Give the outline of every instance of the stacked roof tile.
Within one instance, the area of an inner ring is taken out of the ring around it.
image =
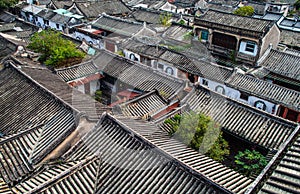
[[[130,37],[134,35],[143,28],[143,27],[142,23],[133,22],[131,21],[115,17],[106,15],[107,14],[102,14],[93,24],[94,27],[114,33],[119,35],[130,36]]]
[[[189,148],[184,144],[172,138],[165,132],[158,129],[154,124],[150,123],[140,120],[129,119],[125,117],[118,117],[117,119],[123,123],[126,126],[136,133],[149,141],[159,149],[165,152],[171,157],[177,160],[182,164],[186,166],[197,174],[202,175],[204,179],[209,181],[220,186],[225,190],[221,191],[224,193],[229,192],[238,193],[242,193],[246,190],[248,186],[252,181],[252,180],[230,169],[206,156],[199,153]]]
[[[49,70],[44,68],[40,68],[24,67],[22,65],[21,71],[30,76],[40,84],[56,95],[62,100],[78,110],[78,111],[82,112],[86,114],[91,118],[97,119],[105,111],[111,110],[106,106],[96,101],[91,97],[81,93],[80,91],[71,87],[66,83],[58,76],[54,74]]]
[[[103,72],[117,79],[118,81],[123,82],[137,89],[144,91],[151,91],[157,89],[160,93],[164,93],[166,98],[169,98],[177,94],[184,86],[183,80],[177,79],[166,75],[156,71],[151,68],[134,62],[126,59],[114,54],[107,51],[102,50],[93,60],[95,65]]]
[[[89,62],[81,63],[81,64],[65,68],[57,69],[55,70],[57,75],[59,75],[64,81],[68,82],[74,80],[91,75],[92,75],[98,72],[98,71],[97,67],[93,64],[93,61],[87,61]]]
[[[298,136],[296,140],[292,145],[291,147],[287,149],[287,153],[285,155],[266,182],[261,189],[259,193],[263,194],[276,193],[299,193],[300,189],[300,179],[299,175],[300,169],[300,136]]]
[[[46,165],[40,170],[28,179],[15,186],[14,191],[21,193],[84,193],[94,193],[94,189],[96,182],[98,174],[99,169],[101,166],[101,159],[97,155],[93,155],[82,160],[76,161],[69,161],[57,163]]]
[[[91,3],[83,2],[77,2],[75,3],[79,10],[88,18],[96,18],[100,15],[99,14],[105,13],[104,12],[110,15],[119,15],[129,13],[131,10],[120,0],[100,0],[102,1],[89,2]]]
[[[154,115],[167,107],[167,103],[159,94],[156,90],[149,92],[146,94],[129,101],[126,102],[120,105],[121,110],[123,114],[123,115],[131,117],[140,117],[138,118],[146,117]]]
[[[46,93],[44,89],[39,88],[34,82],[23,75],[17,70],[12,67],[8,67],[3,69],[0,73],[0,82],[1,84],[0,89],[2,97],[0,108],[2,113],[0,117],[2,121],[0,125],[1,134],[3,136],[16,133],[23,130],[50,120],[54,117],[59,117],[59,115],[65,115],[65,116],[73,114],[73,110],[69,107],[62,103],[56,100],[53,96]]]
[[[0,105],[1,113],[2,111],[0,128],[2,138],[0,140],[0,152],[1,158],[0,162],[1,168],[0,174],[2,179],[10,186],[16,183],[33,171],[33,166],[40,162],[76,128],[75,116],[79,112],[62,101],[56,96],[37,83],[12,65],[7,65],[4,69],[0,71],[0,83],[1,81],[0,92],[2,99]]]
[[[273,84],[266,81],[260,80],[250,76],[237,73],[232,76],[226,83],[229,87],[237,89],[240,91],[243,91],[259,97],[285,106],[297,111],[300,111],[300,92],[299,92],[292,90]]]
[[[155,59],[159,61],[165,61],[173,65],[177,68],[186,72],[194,74],[211,80],[223,83],[232,75],[234,69],[227,68],[201,60],[194,59],[187,56],[183,54],[167,48],[158,46],[146,45],[133,41],[129,41],[122,46],[127,49],[138,54]]]
[[[268,32],[268,30],[273,24],[271,21],[247,17],[240,16],[229,13],[222,12],[220,11],[208,10],[204,15],[195,18],[195,25],[205,26],[214,28],[219,29],[233,31],[231,32],[237,33],[260,37]]]
[[[287,139],[297,127],[297,124],[288,121],[268,114],[255,109],[254,108],[237,102],[226,97],[209,90],[202,88],[194,91],[186,98],[186,102],[189,106],[192,111],[201,112],[212,117],[216,121],[220,123],[223,129],[242,138],[266,148],[271,149],[277,150],[283,142],[285,142]]]
[[[0,35],[0,60],[9,55],[14,53],[16,50],[17,46]]]
[[[165,193],[169,192],[176,193],[200,193],[198,192],[211,193],[220,192],[222,189],[214,185],[200,176],[191,173],[183,166],[179,163],[175,162],[169,155],[154,147],[146,140],[137,135],[127,127],[127,123],[123,123],[124,119],[121,121],[110,116],[105,116],[99,121],[97,126],[79,142],[74,147],[74,149],[69,151],[65,156],[71,160],[79,160],[95,153],[100,153],[102,164],[99,173],[98,184],[96,190],[99,193],[111,193],[115,192],[120,193],[126,192],[145,193],[154,193],[152,192]],[[145,129],[150,129],[146,123],[144,123],[138,127],[144,126]]]
[[[262,66],[266,68],[270,71],[286,77],[300,81],[300,57],[296,55],[290,54],[283,52],[275,50],[271,50],[271,51],[267,57],[259,64]]]

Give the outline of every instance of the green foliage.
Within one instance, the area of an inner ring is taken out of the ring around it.
[[[18,0],[0,0],[0,10],[3,10],[13,6],[18,3]]]
[[[297,0],[294,4],[294,6],[296,10],[300,10],[300,0]]]
[[[115,53],[121,56],[124,57],[125,57],[125,56],[122,50],[120,50]]]
[[[102,91],[101,90],[97,90],[95,93],[94,98],[96,100],[100,102],[101,102],[102,95]]]
[[[170,134],[174,135],[178,139],[193,149],[207,155],[213,159],[219,161],[223,161],[225,156],[229,155],[229,148],[228,143],[222,136],[219,125],[215,122],[209,117],[201,113],[197,114],[192,112],[183,116],[177,115],[170,119],[165,120],[165,123],[169,124],[173,129],[173,130]]]
[[[185,22],[182,18],[178,23],[182,25],[185,25]]]
[[[235,58],[236,52],[234,50],[230,52],[230,56],[229,56],[232,63],[235,64],[236,62],[236,56]]]
[[[159,93],[163,98],[167,99],[168,98],[168,94],[163,90],[160,90]]]
[[[171,136],[172,135],[177,131],[180,124],[181,116],[182,115],[176,114],[173,118],[169,118],[164,121],[164,123],[169,124],[171,126],[172,130],[173,131],[169,131],[169,135]]]
[[[262,154],[257,151],[253,150],[251,151],[247,149],[243,152],[239,151],[239,152],[235,157],[235,163],[239,171],[244,174],[248,176],[259,173],[267,164],[267,160],[266,159]]]
[[[181,46],[182,45],[178,45],[174,46],[172,45],[166,46],[170,49],[178,52],[183,51],[187,49],[192,47],[192,44],[188,44]]]
[[[185,33],[183,37],[185,41],[186,40],[190,40],[193,36],[193,32],[192,31],[190,32]]]
[[[171,25],[171,20],[172,14],[167,12],[163,12],[165,13],[161,13],[159,17],[160,22],[162,25],[167,27]]]
[[[245,6],[241,7],[235,10],[233,13],[237,15],[244,16],[252,16],[254,13],[254,8],[251,6]]]
[[[33,51],[41,53],[42,55],[39,60],[47,65],[52,67],[69,66],[67,65],[73,62],[71,61],[79,61],[79,63],[83,57],[84,59],[85,53],[77,49],[75,44],[72,42],[61,37],[61,33],[53,30],[44,30],[40,32],[37,32],[31,37],[30,42],[28,46],[28,48],[32,49]]]

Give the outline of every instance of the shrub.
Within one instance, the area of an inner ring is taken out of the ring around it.
[[[252,16],[254,13],[254,8],[251,6],[245,6],[241,7],[235,10],[233,13],[237,15],[244,16]]]
[[[189,114],[185,114],[184,116],[176,115],[172,118],[165,121],[167,123],[171,126],[173,130],[170,134],[184,143],[193,149],[201,153],[205,154],[215,160],[219,161],[223,161],[225,156],[229,155],[229,146],[227,141],[222,137],[222,133],[218,124],[209,117],[201,113],[197,114],[193,112]]]
[[[250,175],[259,173],[267,164],[267,161],[265,157],[259,152],[254,150],[251,151],[247,149],[243,152],[239,151],[239,152],[235,157],[235,163],[238,169],[236,169],[247,176],[251,176]]]
[[[185,25],[185,22],[182,18],[178,23],[181,25]]]
[[[159,18],[160,22],[162,25],[167,27],[171,25],[171,19],[172,15],[171,13],[163,12],[165,13],[161,13]]]
[[[6,9],[12,6],[13,6],[18,3],[18,0],[1,0],[0,3],[0,10]]]
[[[51,30],[44,30],[40,32],[36,32],[31,38],[29,43],[28,48],[32,49],[33,51],[41,53],[42,55],[39,60],[47,65],[53,67],[68,66],[68,63],[71,63],[75,61],[81,62],[81,59],[84,58],[85,54],[81,51],[77,49],[75,44],[72,42],[61,37],[61,33],[50,29]]]
[[[94,99],[98,101],[99,102],[101,102],[102,95],[102,91],[101,90],[97,90],[95,93]]]

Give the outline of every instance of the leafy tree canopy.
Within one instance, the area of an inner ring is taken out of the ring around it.
[[[237,15],[244,16],[252,16],[254,13],[254,8],[251,6],[245,6],[241,7],[235,10],[233,13]]]
[[[243,152],[239,151],[239,152],[235,157],[235,163],[237,166],[239,171],[244,174],[248,176],[252,175],[253,174],[257,174],[267,165],[267,161],[265,157],[259,152],[254,150],[251,151],[247,149]]]
[[[167,26],[166,27],[171,25],[171,20],[172,14],[167,12],[163,12],[165,13],[161,13],[159,18],[160,22],[163,26]]]
[[[300,10],[300,0],[298,0],[294,3],[294,7],[297,9],[295,10]]]
[[[31,40],[28,46],[28,48],[32,49],[34,51],[42,54],[42,55],[39,60],[49,66],[54,67],[67,66],[71,63],[75,61],[76,61],[80,62],[85,55],[86,54],[77,49],[75,44],[71,41],[65,39],[61,37],[61,33],[53,30],[48,29],[50,30],[44,30],[40,32],[36,32],[31,38]]]
[[[229,149],[228,142],[222,137],[222,133],[218,124],[209,117],[201,113],[199,114],[192,112],[183,116],[179,115],[175,115],[172,119],[168,119],[164,122],[168,124],[174,129],[170,134],[175,136],[176,138],[185,143],[185,144],[199,152],[207,155],[213,159],[219,161],[223,161],[225,156],[229,155]]]
[[[19,0],[0,0],[0,10],[3,10],[8,8],[18,3]]]

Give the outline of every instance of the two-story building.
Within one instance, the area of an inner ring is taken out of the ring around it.
[[[293,90],[271,83],[267,81],[261,80],[248,75],[246,75],[239,73],[234,74],[226,81],[227,91],[226,95],[231,98],[236,99],[243,102],[272,114],[274,114],[286,119],[297,122],[300,122],[300,92]]]
[[[21,17],[25,20],[30,22],[44,29],[47,28],[51,28],[59,31],[63,31],[68,34],[68,29],[73,27],[82,23],[83,16],[82,15],[74,14],[67,10],[63,9],[59,9],[53,10],[33,5],[29,5],[25,7],[24,7],[21,12]]]
[[[55,0],[50,0],[50,1],[47,5],[48,8],[55,9],[66,9],[70,11],[71,12],[76,13],[85,17],[85,19],[90,20],[96,19],[99,15],[105,12],[106,13],[110,15],[118,16],[127,15],[131,10],[120,0],[98,1],[91,0],[83,1],[63,0],[65,1]]]
[[[216,56],[233,60],[250,65],[254,65],[257,60],[261,57],[271,44],[275,47],[278,45],[280,35],[280,31],[274,22],[265,20],[248,17],[245,17],[219,11],[208,10],[205,14],[199,17],[195,17],[194,24],[194,33],[200,41],[206,44],[209,50]]]

